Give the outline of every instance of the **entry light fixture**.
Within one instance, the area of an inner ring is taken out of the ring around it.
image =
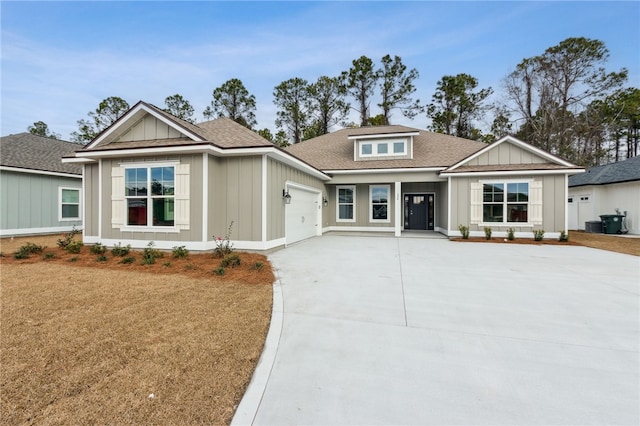
[[[289,190],[283,189],[283,198],[285,202],[285,204],[290,204],[292,198],[288,191]]]
[[[328,206],[328,199],[325,197],[323,197],[323,204],[325,207]]]

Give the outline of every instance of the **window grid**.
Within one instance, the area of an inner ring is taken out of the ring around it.
[[[151,226],[172,227],[176,224],[174,219],[175,211],[175,170],[174,166],[158,167],[148,167],[125,168],[125,194],[127,213],[126,223],[130,226]]]

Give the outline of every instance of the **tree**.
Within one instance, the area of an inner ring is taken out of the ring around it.
[[[584,126],[586,118],[594,113],[593,109],[586,115],[581,116],[592,102],[603,99],[614,90],[620,87],[627,78],[627,69],[622,69],[618,72],[607,72],[603,66],[610,54],[603,42],[582,37],[567,39],[548,49],[541,55],[524,59],[506,79],[505,84],[508,100],[524,122],[519,131],[519,135],[535,145],[575,162],[581,149],[576,145],[585,142],[585,135],[578,135],[575,131],[588,129]],[[581,120],[580,127],[577,120]]]
[[[274,138],[270,130],[271,129],[265,128],[263,129],[255,130],[255,131],[257,134],[271,142],[273,142]]]
[[[340,78],[333,78],[326,76],[320,76],[316,82],[308,86],[307,91],[307,104],[306,108],[309,112],[309,115],[314,118],[314,124],[310,127],[313,131],[307,135],[304,139],[322,135],[328,133],[332,126],[340,123],[346,119],[349,113],[350,105],[345,101],[346,89],[341,83]]]
[[[42,121],[37,121],[27,128],[28,131],[33,134],[36,135],[53,139],[60,139],[61,135],[50,131],[47,124]]]
[[[352,61],[352,67],[347,71],[342,73],[341,78],[348,93],[355,98],[358,106],[354,109],[359,112],[360,116],[361,126],[368,126],[370,99],[373,95],[376,86],[380,77],[380,71],[375,69],[372,60],[365,56],[361,56],[360,58]]]
[[[459,74],[455,76],[444,76],[437,84],[436,91],[432,98],[432,103],[427,106],[427,116],[432,119],[430,129],[439,132],[464,138],[477,139],[481,138],[481,132],[473,126],[474,120],[478,118],[483,109],[483,101],[494,92],[491,87],[475,91],[478,84],[477,79],[467,74]]]
[[[609,127],[609,133],[613,143],[614,161],[618,161],[626,158],[630,158],[639,155],[640,141],[640,89],[636,88],[626,88],[617,91],[605,99],[607,119],[606,121]],[[623,140],[625,142],[626,148],[623,156]]]
[[[241,80],[234,78],[227,81],[221,86],[217,88],[213,91],[213,100],[210,107],[207,107],[204,112],[205,117],[210,118],[215,114],[219,117],[227,117],[248,128],[252,129],[257,123],[255,116],[256,105],[255,96],[248,92]]]
[[[71,134],[72,140],[78,142],[86,144],[96,137],[100,132],[112,124],[130,108],[128,103],[120,97],[110,97],[101,101],[97,109],[88,113],[89,120],[82,119],[77,121],[80,130]]]
[[[308,96],[308,82],[300,78],[292,78],[283,82],[274,88],[274,104],[279,108],[277,112],[276,126],[286,132],[294,143],[299,143],[302,139],[304,129],[308,126],[309,115],[306,109]]]
[[[174,94],[176,95],[169,96],[164,100],[166,107],[164,111],[178,118],[189,122],[194,123],[193,117],[194,109],[190,103],[179,94]]]
[[[418,71],[414,68],[407,72],[407,67],[402,62],[400,57],[395,55],[393,59],[387,54],[382,59],[382,68],[380,72],[381,84],[380,82],[382,102],[377,105],[382,108],[384,119],[384,125],[390,125],[391,109],[399,109],[405,117],[412,119],[422,110],[419,104],[419,100],[413,101],[411,96],[416,90],[413,81],[419,77]]]

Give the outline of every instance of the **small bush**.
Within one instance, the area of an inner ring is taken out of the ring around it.
[[[74,241],[75,236],[81,232],[73,226],[71,231],[68,233],[63,235],[63,238],[57,240],[57,244],[59,248],[66,249],[69,244],[73,241]]]
[[[135,262],[135,257],[131,256],[127,256],[122,258],[119,263],[122,264],[130,264],[134,262]]]
[[[236,254],[229,254],[221,261],[220,266],[223,268],[229,267],[234,268],[238,266],[240,266],[241,262],[239,256]]]
[[[251,268],[252,270],[261,271],[263,269],[264,265],[262,262],[255,262],[252,266]]]
[[[168,268],[169,267],[171,266],[171,262],[167,261],[168,262],[164,262],[163,265],[163,266]]]
[[[48,252],[43,255],[43,259],[47,260],[55,258],[55,253],[51,252]]]
[[[142,253],[142,259],[141,263],[144,265],[150,265],[155,263],[157,259],[162,257],[163,255],[158,249],[154,248],[155,245],[153,241],[150,241],[147,246]]]
[[[14,258],[19,260],[21,259],[25,259],[29,258],[31,254],[40,253],[45,249],[45,247],[32,243],[28,243],[18,249],[14,254]]]
[[[232,221],[229,226],[226,234],[224,238],[220,236],[216,237],[214,236],[216,247],[214,250],[214,254],[218,257],[221,258],[233,252],[234,251],[232,243],[230,242],[230,238],[232,231],[232,227],[234,222]]]
[[[123,257],[128,255],[132,246],[128,245],[123,247],[120,243],[117,244],[115,244],[111,251],[112,256],[117,257]]]
[[[213,270],[214,275],[223,276],[225,272],[224,266],[223,268],[222,266],[218,268]]]
[[[484,227],[485,238],[486,240],[490,240],[492,235],[492,228],[490,227]]]
[[[542,241],[543,239],[544,234],[544,230],[540,229],[534,229],[533,232],[535,241]]]
[[[460,224],[458,228],[461,234],[463,239],[468,239],[469,237],[469,227],[461,225]]]
[[[563,230],[561,231],[560,232],[559,241],[562,242],[568,242],[569,240],[569,235]]]
[[[78,254],[81,250],[83,246],[83,245],[82,241],[77,240],[73,240],[67,245],[65,249],[70,253]]]
[[[107,247],[100,243],[96,243],[90,247],[90,251],[92,254],[101,255],[105,254],[107,249]]]
[[[75,256],[71,258],[70,257],[69,262],[75,262],[79,260],[79,257],[77,256]]]
[[[515,229],[513,228],[508,228],[507,231],[507,238],[509,241],[513,241],[515,238]]]
[[[108,260],[106,256],[104,255],[99,255],[96,259],[97,262],[106,262]]]
[[[189,250],[184,247],[186,246],[174,246],[172,250],[172,254],[174,258],[185,258],[189,255]]]

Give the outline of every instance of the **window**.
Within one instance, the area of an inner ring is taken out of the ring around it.
[[[374,186],[373,184],[370,188],[370,222],[389,222],[390,220],[388,210],[389,212],[389,207],[390,185]]]
[[[126,224],[133,226],[174,226],[174,209],[175,197],[174,190],[175,186],[174,179],[175,171],[173,165],[164,167],[138,167],[125,169],[125,194],[127,214]]]
[[[337,222],[355,222],[355,186],[337,186],[337,216],[336,218]]]
[[[482,195],[483,205],[483,222],[490,223],[503,223],[528,222],[529,192],[529,183],[525,182],[508,182],[506,183],[484,183]]]
[[[80,220],[80,189],[74,188],[59,188],[59,197],[60,203],[59,218],[61,221],[68,220]]]
[[[361,145],[361,155],[371,155],[372,153],[372,146],[370,143],[366,143]]]
[[[377,146],[377,154],[380,155],[384,155],[388,154],[388,144],[386,143],[378,143]]]
[[[406,143],[404,142],[394,142],[393,145],[393,153],[395,154],[402,155],[406,154]]]
[[[403,156],[407,154],[407,144],[406,140],[389,140],[385,141],[379,141],[363,142],[359,144],[359,149],[360,157],[374,157],[397,156]]]

